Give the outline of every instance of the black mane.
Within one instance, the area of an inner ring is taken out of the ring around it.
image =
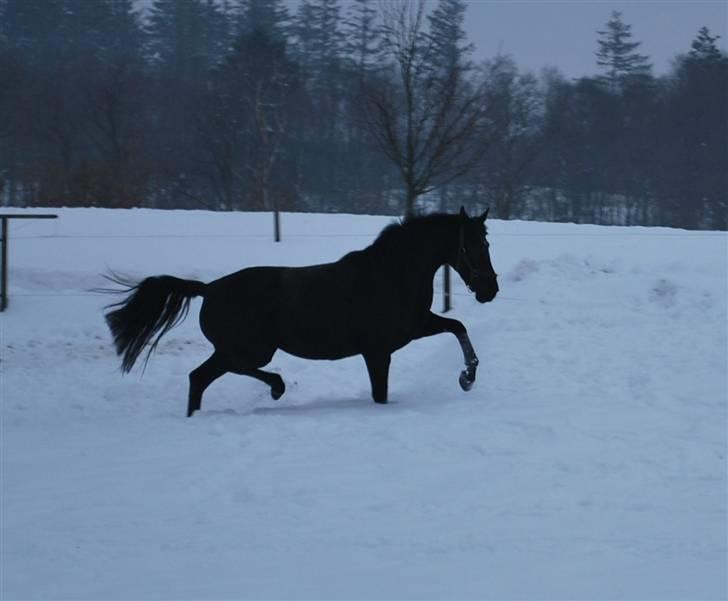
[[[382,230],[372,245],[374,247],[387,247],[407,245],[413,241],[417,242],[430,240],[432,235],[432,229],[437,227],[444,228],[448,225],[455,225],[459,219],[458,215],[442,213],[435,213],[426,215],[406,217],[390,224]]]

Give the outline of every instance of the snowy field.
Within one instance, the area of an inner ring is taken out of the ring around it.
[[[58,221],[15,222],[11,225],[10,308],[1,316],[1,498],[0,599],[18,599],[726,599],[726,491],[727,241],[725,233],[491,221],[489,241],[502,292],[492,304],[478,305],[457,280],[454,316],[465,323],[482,362],[474,389],[467,394],[457,385],[462,359],[455,337],[444,335],[415,342],[393,356],[389,406],[373,404],[362,358],[316,363],[277,353],[271,365],[287,381],[287,395],[275,403],[261,382],[229,374],[208,388],[201,413],[186,420],[187,374],[211,352],[197,325],[198,298],[187,320],[165,338],[142,376],[140,367],[122,378],[101,313],[109,298],[88,294],[106,267],[139,276],[167,273],[206,281],[248,265],[324,263],[370,243],[389,217],[283,215],[283,244],[272,243],[270,214],[62,209]]]

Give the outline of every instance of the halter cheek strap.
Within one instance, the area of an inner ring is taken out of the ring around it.
[[[462,224],[459,229],[459,244],[456,264],[455,268],[458,272],[462,261],[467,266],[470,272],[470,278],[471,282],[466,282],[467,287],[472,291],[471,283],[478,277],[479,272],[475,269],[473,267],[467,255],[464,242],[464,227]]]
[[[465,248],[464,233],[464,226],[461,224],[459,231],[459,244],[457,260],[455,269],[459,271],[459,269],[461,262],[466,265],[470,272],[470,282],[466,282],[467,287],[473,292],[472,285],[477,279],[481,279],[485,275],[483,271],[474,267],[467,256],[467,252]]]

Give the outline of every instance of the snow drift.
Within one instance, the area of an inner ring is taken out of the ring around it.
[[[287,381],[287,395],[275,403],[262,383],[228,374],[208,389],[202,413],[189,421],[184,417],[187,375],[210,351],[196,324],[197,300],[187,320],[164,339],[146,369],[122,378],[101,313],[109,299],[88,293],[108,267],[140,277],[164,273],[207,281],[249,265],[300,265],[328,261],[370,243],[389,218],[339,215],[284,215],[284,242],[273,244],[269,214],[61,209],[59,221],[11,225],[10,309],[0,317],[2,363],[0,597],[10,599],[150,599],[279,598],[300,599],[487,598],[510,599],[717,599],[726,597],[726,237],[725,233],[490,221],[492,263],[500,274],[501,294],[491,305],[478,305],[457,281],[454,316],[465,322],[482,363],[475,389],[465,394],[457,383],[462,357],[454,337],[443,335],[413,343],[392,357],[389,406],[373,404],[362,359],[312,363],[279,353],[270,365]]]

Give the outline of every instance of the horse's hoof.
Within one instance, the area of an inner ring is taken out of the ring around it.
[[[475,379],[470,379],[466,371],[462,371],[459,378],[459,383],[461,387],[464,391],[469,391],[472,387]]]
[[[387,398],[374,398],[374,401],[378,404],[388,404],[388,402]]]
[[[273,400],[277,400],[281,398],[283,395],[285,391],[285,387],[283,388],[271,388],[271,396]]]

